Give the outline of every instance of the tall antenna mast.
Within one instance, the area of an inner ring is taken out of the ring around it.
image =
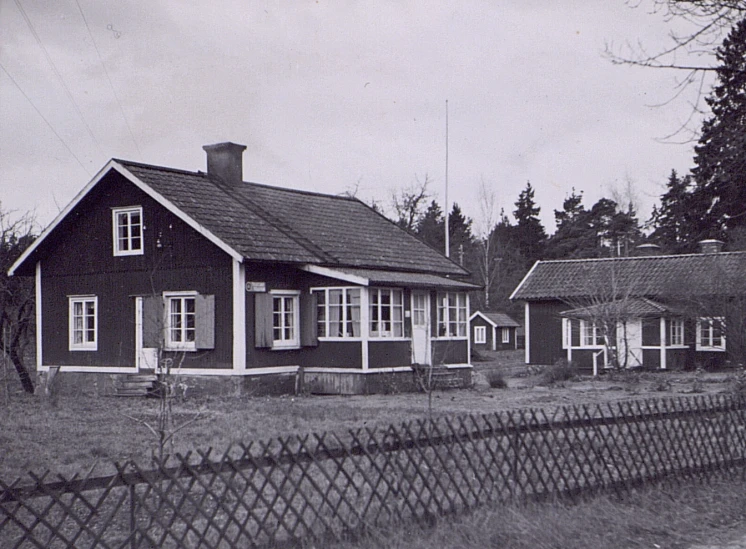
[[[445,102],[446,114],[445,137],[445,255],[450,258],[450,248],[449,225],[449,211],[448,188],[448,101],[447,98]]]

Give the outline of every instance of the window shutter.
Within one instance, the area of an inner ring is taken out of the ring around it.
[[[258,293],[254,295],[255,313],[255,348],[271,348],[273,341],[272,295],[268,293]]]
[[[196,325],[196,339],[195,343],[197,349],[214,349],[215,345],[215,302],[214,295],[197,295],[195,299]]]
[[[580,321],[573,319],[568,322],[570,331],[570,338],[571,346],[576,347],[581,346],[580,335],[581,330],[580,325]]]
[[[317,321],[317,310],[318,302],[317,295],[313,293],[309,294],[303,293],[300,297],[300,336],[301,346],[308,347],[313,347],[318,346]]]
[[[164,312],[163,299],[159,296],[145,296],[143,300],[142,322],[143,324],[143,348],[158,348],[162,346],[163,339],[164,319]]]

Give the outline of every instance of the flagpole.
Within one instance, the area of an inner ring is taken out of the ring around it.
[[[445,104],[446,114],[445,137],[445,255],[450,258],[450,248],[449,225],[449,211],[448,188],[448,101],[446,98]]]

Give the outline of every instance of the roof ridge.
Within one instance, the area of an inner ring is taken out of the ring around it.
[[[716,256],[737,255],[746,254],[746,250],[739,251],[733,251],[710,253],[706,253],[694,252],[686,254],[649,255],[641,256],[610,257],[592,258],[551,259],[549,260],[538,260],[541,264],[556,263],[566,263],[602,262],[625,261],[637,260],[644,261],[666,259],[676,259],[692,257],[709,257]]]
[[[172,173],[185,174],[202,177],[207,177],[206,172],[200,171],[192,171],[183,169],[161,166],[139,162],[115,158],[110,159],[121,164],[134,166],[142,168],[158,170]]]
[[[229,196],[244,206],[250,209],[255,213],[302,247],[317,257],[324,261],[329,261],[338,264],[339,260],[335,257],[292,228],[286,223],[249,198],[237,192],[231,192],[232,189],[218,180],[208,176],[209,180]]]

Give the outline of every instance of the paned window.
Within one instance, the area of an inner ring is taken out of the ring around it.
[[[298,294],[284,294],[278,293],[272,295],[272,312],[273,348],[294,347],[299,347],[298,328]]]
[[[438,333],[439,337],[466,337],[467,331],[467,315],[466,294],[462,292],[447,292],[438,295]]]
[[[683,319],[669,319],[669,346],[684,346],[684,323]]]
[[[697,349],[702,350],[725,351],[725,335],[724,331],[725,325],[723,317],[714,317],[712,318],[699,318],[697,325]]]
[[[69,297],[69,350],[97,350],[97,296]]]
[[[474,344],[486,344],[486,326],[474,326]]]
[[[505,344],[510,342],[510,329],[503,326],[502,331],[502,343]]]
[[[113,209],[113,236],[114,256],[135,255],[141,255],[143,252],[143,232],[142,211],[141,207]]]
[[[356,338],[361,337],[361,290],[357,288],[327,288],[313,290],[313,294],[317,296],[317,337],[342,338]]]
[[[370,337],[404,337],[404,329],[403,322],[404,314],[403,291],[391,289],[370,289],[370,305],[369,309],[370,333]]]
[[[604,345],[604,339],[602,329],[593,321],[587,321],[581,320],[580,324],[581,336],[581,345],[585,347],[596,347]]]
[[[196,350],[196,299],[194,295],[166,295],[166,347],[170,350]]]

